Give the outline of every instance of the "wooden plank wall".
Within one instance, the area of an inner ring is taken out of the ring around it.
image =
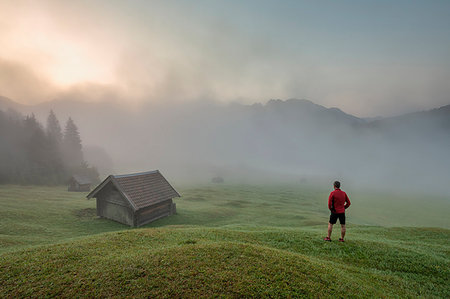
[[[148,223],[163,217],[168,216],[172,214],[172,199],[169,199],[169,200],[159,203],[148,208],[142,211],[139,211],[137,217],[137,226],[141,226]]]

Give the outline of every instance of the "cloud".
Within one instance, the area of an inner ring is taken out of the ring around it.
[[[430,43],[417,44],[433,26],[416,33],[408,29],[412,35],[406,39],[395,38],[403,35],[403,22],[396,33],[375,30],[370,26],[384,21],[367,17],[361,29],[348,25],[346,19],[360,18],[345,9],[339,13],[350,18],[329,19],[319,18],[306,10],[296,11],[297,7],[273,5],[270,11],[255,10],[253,5],[205,1],[200,9],[185,2],[76,2],[42,1],[38,5],[19,1],[18,5],[0,4],[0,22],[1,94],[22,102],[33,103],[54,98],[89,99],[116,98],[127,103],[185,101],[210,99],[224,102],[239,101],[247,103],[264,102],[271,98],[305,98],[329,107],[337,107],[360,116],[391,115],[419,109],[428,109],[448,103],[450,73],[448,69],[448,44],[445,39],[435,45],[433,35],[426,40]],[[400,26],[396,18],[392,26]],[[293,13],[297,18],[285,18]]]
[[[45,78],[40,74],[37,74],[25,65],[18,62],[5,60],[0,58],[0,94],[15,100],[15,101],[26,104],[31,104],[41,102],[46,100],[50,100],[55,93],[56,88],[52,85],[50,81]]]

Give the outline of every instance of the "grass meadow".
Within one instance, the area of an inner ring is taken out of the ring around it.
[[[347,213],[348,229],[345,243],[337,243],[339,227],[335,227],[331,243],[323,242],[329,214],[326,205],[329,188],[304,185],[236,185],[209,184],[198,186],[181,186],[178,190],[183,197],[175,200],[178,214],[135,229],[95,216],[95,200],[85,200],[86,193],[68,193],[64,187],[0,186],[0,297],[99,297],[285,297],[450,297],[450,225],[447,214],[450,209],[450,200],[446,197],[368,192],[358,190],[348,191],[352,205]]]

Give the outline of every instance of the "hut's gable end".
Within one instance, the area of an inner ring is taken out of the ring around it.
[[[110,181],[99,191],[95,194],[97,201],[97,215],[103,217],[110,219],[132,226],[134,226],[134,215],[133,210],[130,204],[123,196],[118,190],[114,184]]]
[[[110,182],[102,188],[95,196],[98,200],[102,201],[107,202],[125,207],[128,207],[132,208],[132,207],[128,201],[119,191],[116,187],[112,182]]]
[[[134,213],[130,208],[115,204],[110,202],[97,199],[97,215],[106,218],[131,226],[135,226],[134,221]]]

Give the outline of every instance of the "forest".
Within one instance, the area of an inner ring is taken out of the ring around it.
[[[25,116],[13,110],[0,111],[0,156],[0,184],[19,184],[52,185],[65,184],[72,175],[77,174],[87,177],[94,182],[99,181],[99,175],[96,168],[87,164],[83,157],[83,151],[82,142],[78,128],[73,119],[69,117],[63,131],[57,117],[51,109],[49,113],[45,127],[39,122],[33,114]]]

